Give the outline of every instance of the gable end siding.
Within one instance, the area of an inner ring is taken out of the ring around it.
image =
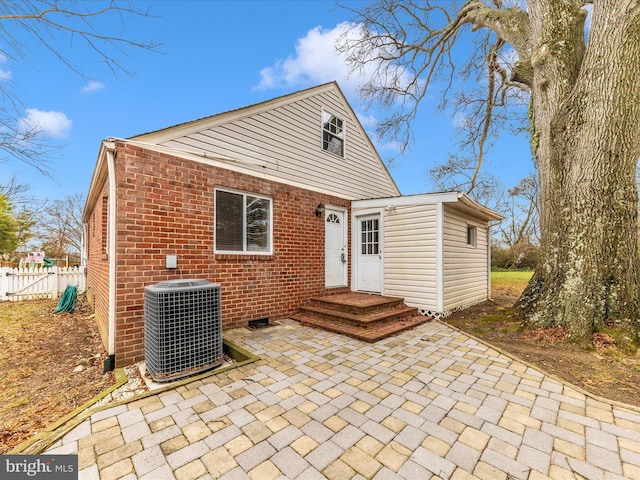
[[[328,90],[321,93],[256,113],[250,111],[238,118],[232,118],[204,129],[160,142],[159,145],[189,152],[204,152],[212,157],[233,159],[245,168],[261,175],[266,174],[276,181],[306,185],[315,190],[324,191],[348,198],[368,198],[397,195],[397,188],[356,120],[334,90]],[[322,112],[323,108],[345,120],[346,124],[345,158],[322,150]]]

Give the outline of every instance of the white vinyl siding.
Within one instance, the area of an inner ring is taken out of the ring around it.
[[[487,239],[487,229],[473,217],[457,210],[446,204],[444,208],[443,237],[443,248],[444,310],[448,311],[461,306],[486,299],[488,290]],[[467,244],[467,225],[478,225],[476,229],[476,244],[474,248]]]
[[[308,186],[314,190],[335,194],[344,198],[367,198],[398,195],[397,188],[361,128],[355,128],[359,124],[334,88],[323,88],[316,93],[300,97],[295,100],[268,102],[264,105],[258,105],[212,117],[199,128],[184,126],[180,134],[169,135],[162,132],[140,136],[142,141],[151,141],[158,135],[158,145],[169,147],[173,149],[203,154],[210,158],[233,165],[277,181]],[[323,111],[328,111],[340,118],[348,125],[345,142],[348,146],[344,158],[321,149],[320,128]]]
[[[431,310],[435,310],[436,302],[436,205],[432,204],[410,206],[403,206],[384,213],[384,295],[403,297],[408,306]]]

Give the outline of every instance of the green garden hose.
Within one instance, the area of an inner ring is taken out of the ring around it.
[[[64,312],[72,314],[77,304],[77,287],[73,285],[68,285],[63,293],[57,306],[53,313],[60,313]]]

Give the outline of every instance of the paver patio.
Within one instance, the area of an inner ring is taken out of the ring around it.
[[[93,413],[49,448],[48,453],[79,453],[80,479],[176,480],[235,479],[435,479],[640,479],[640,410],[590,396],[437,321],[372,344],[282,321],[279,325],[260,330],[237,329],[225,333],[225,337],[261,357],[258,362]]]

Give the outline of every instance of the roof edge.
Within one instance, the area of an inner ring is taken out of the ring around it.
[[[94,208],[105,180],[108,176],[108,172],[106,162],[106,151],[115,151],[115,143],[104,139],[101,143],[95,167],[92,175],[82,216],[83,223],[87,222]]]
[[[469,198],[466,194],[454,190],[449,192],[441,192],[417,194],[394,197],[388,197],[358,200],[353,202],[353,208],[382,208],[417,205],[424,204],[436,204],[440,203],[447,204],[453,204],[460,203],[465,207],[477,212],[488,220],[501,221],[505,218],[498,213]]]

